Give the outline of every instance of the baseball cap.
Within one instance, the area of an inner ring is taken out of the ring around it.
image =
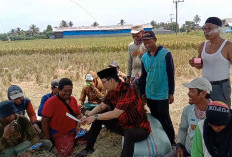
[[[142,40],[151,39],[155,39],[156,37],[154,32],[152,31],[147,31],[143,33]]]
[[[51,87],[58,88],[59,83],[60,79],[56,79],[51,82]]]
[[[18,98],[23,96],[23,92],[21,88],[19,86],[15,85],[11,85],[8,89],[8,98],[11,98],[9,99],[14,100]]]
[[[14,105],[13,101],[9,100],[5,100],[5,101],[0,102],[0,118],[4,118],[9,116],[17,112],[17,110],[15,106]]]
[[[136,34],[143,30],[144,30],[142,24],[133,24],[131,27],[131,33]]]
[[[111,64],[107,65],[110,67],[119,67],[119,65],[117,61],[112,61]]]
[[[212,90],[212,86],[208,80],[204,78],[196,78],[189,83],[183,83],[184,86],[188,88],[195,88],[206,91],[209,95]]]
[[[206,111],[206,118],[209,124],[220,126],[229,124],[231,121],[231,111],[228,105],[223,102],[219,101],[213,101],[209,103]]]
[[[94,79],[92,75],[91,74],[87,74],[85,80],[88,81],[93,81]]]

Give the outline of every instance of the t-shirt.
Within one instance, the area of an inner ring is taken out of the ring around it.
[[[103,101],[106,104],[110,106],[112,110],[116,108],[120,110],[124,110],[124,111],[118,118],[119,125],[124,129],[126,129],[138,127],[146,129],[150,133],[151,131],[150,124],[147,118],[147,115],[142,102],[142,99],[137,95],[133,86],[126,83],[120,82],[116,90],[117,91],[110,91],[106,96]]]
[[[59,131],[64,133],[76,128],[76,121],[66,116],[67,111],[69,113],[70,113],[69,109],[66,106],[57,96],[53,96],[45,102],[44,107],[42,113],[43,116],[50,118],[49,125],[51,129]],[[69,105],[72,109],[74,113],[78,115],[81,113],[80,108],[76,100],[72,95],[70,98]]]

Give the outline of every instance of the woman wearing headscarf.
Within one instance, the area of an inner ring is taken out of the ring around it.
[[[210,103],[209,104],[206,113],[206,119],[202,121],[200,121],[197,128],[195,132],[192,149],[191,150],[191,156],[194,157],[232,157],[232,124],[231,111],[228,105],[227,105],[222,102],[218,101],[214,101]]]

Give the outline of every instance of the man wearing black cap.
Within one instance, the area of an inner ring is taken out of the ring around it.
[[[147,104],[151,111],[151,115],[158,119],[162,125],[172,145],[176,144],[175,143],[175,135],[174,130],[171,119],[169,113],[169,104],[173,103],[174,99],[174,90],[175,86],[174,77],[174,65],[172,55],[170,51],[162,46],[157,46],[156,42],[157,39],[153,31],[145,31],[142,38],[145,46],[148,50],[142,57],[142,71],[140,79],[138,80],[141,94],[145,96],[146,95],[147,100]]]
[[[38,135],[37,133],[33,128],[30,122],[25,116],[16,114],[17,110],[12,101],[8,100],[0,102],[0,157],[9,157],[16,156],[20,154],[22,155],[22,156],[27,154],[28,156],[32,155],[33,151],[29,148],[33,145],[36,144],[41,141],[40,140]],[[42,140],[43,145],[39,148],[45,148],[43,149],[50,150],[52,146],[52,145],[51,141],[47,140]]]
[[[212,85],[212,91],[210,94],[212,100],[221,101],[222,101],[230,106],[231,106],[231,99],[230,94],[231,96],[230,73],[230,65],[232,62],[232,43],[229,41],[220,37],[220,29],[222,25],[222,21],[217,17],[209,17],[206,21],[204,27],[204,34],[207,41],[202,43],[199,47],[198,52],[198,57],[203,62],[197,62],[197,60],[195,57],[190,60],[189,61],[190,65],[198,69],[203,69],[203,77],[209,80]]]
[[[99,134],[103,124],[108,128],[113,131],[123,136],[124,136],[124,140],[123,149],[121,155],[123,157],[132,157],[134,152],[134,144],[147,138],[151,131],[150,124],[147,118],[147,114],[146,113],[140,97],[136,93],[133,86],[126,83],[121,82],[117,74],[116,68],[109,68],[101,71],[97,73],[101,80],[105,88],[108,92],[102,103],[96,107],[89,113],[87,114],[87,118],[82,119],[83,123],[92,124],[88,134],[87,140],[87,144],[86,148],[82,150],[80,154],[76,155],[79,157],[84,157],[93,152],[94,145]],[[106,111],[107,107],[111,109],[107,113]]]

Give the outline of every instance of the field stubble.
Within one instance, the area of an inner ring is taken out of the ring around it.
[[[0,100],[4,100],[7,99],[7,89],[12,83],[21,86],[26,96],[31,99],[36,111],[39,105],[41,97],[46,93],[50,92],[50,83],[52,79],[64,77],[70,78],[74,83],[74,89],[73,94],[78,100],[80,95],[81,89],[85,82],[84,78],[87,71],[91,70],[96,72],[104,68],[106,68],[111,61],[116,60],[119,62],[122,71],[126,73],[127,59],[127,46],[131,41],[131,37],[110,37],[106,38],[90,38],[72,39],[50,40],[21,41],[13,42],[0,42]],[[202,37],[196,36],[182,35],[178,36],[172,35],[163,35],[158,37],[158,44],[162,45],[171,50],[174,59],[175,69],[175,80],[176,84],[175,95],[175,99],[174,103],[170,105],[170,113],[174,126],[176,132],[177,132],[181,114],[183,108],[188,102],[188,97],[187,95],[188,89],[183,87],[182,83],[187,82],[198,76],[201,76],[201,71],[194,69],[188,64],[188,60],[194,56],[197,56],[197,47],[200,42],[204,40]],[[100,147],[107,141],[107,146],[103,148],[97,148],[93,156],[98,156],[107,157],[113,153],[119,156],[120,152],[120,142],[113,142],[109,140],[108,134],[103,132],[102,137],[106,137],[99,146],[99,142],[96,147]],[[113,138],[120,139],[117,135],[112,135]],[[119,150],[114,150],[115,144]],[[104,154],[106,149],[109,153]],[[113,149],[112,152],[109,150]]]

